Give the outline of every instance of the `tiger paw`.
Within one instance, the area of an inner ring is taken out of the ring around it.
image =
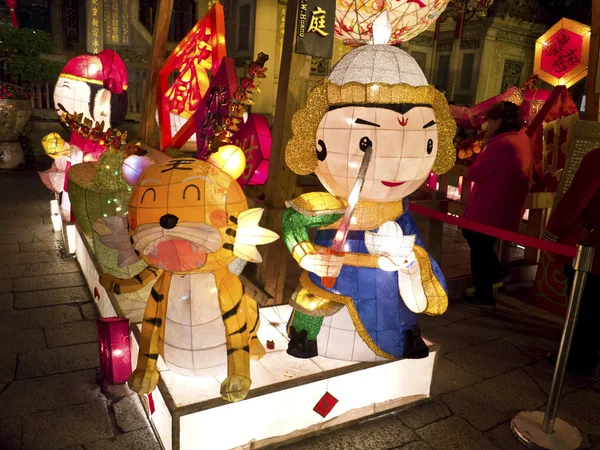
[[[258,338],[252,338],[249,343],[249,348],[250,346],[249,352],[252,360],[258,360],[265,356],[266,352],[266,351],[262,344],[259,340]]]
[[[148,394],[154,390],[158,384],[159,374],[158,370],[153,371],[148,373],[143,369],[137,369],[132,373],[127,382],[130,389],[135,392],[139,394]]]
[[[246,377],[237,375],[233,375],[226,378],[221,384],[221,397],[225,400],[232,402],[236,402],[245,399],[250,389],[251,384],[251,380]]]

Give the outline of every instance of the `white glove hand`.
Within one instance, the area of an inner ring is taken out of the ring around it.
[[[413,252],[407,257],[379,256],[378,263],[379,268],[385,271],[391,272],[398,271],[405,271],[410,269],[413,265],[416,259],[415,253]]]
[[[337,255],[326,253],[308,253],[300,261],[300,267],[321,277],[337,277],[341,270],[343,263],[343,257]]]

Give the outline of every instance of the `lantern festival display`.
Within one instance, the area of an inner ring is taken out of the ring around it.
[[[53,132],[44,138],[43,145],[46,153],[57,162],[46,176],[44,172],[39,173],[46,185],[48,176],[55,173],[58,167],[64,167],[64,178],[65,184],[61,187],[53,183],[51,189],[58,194],[61,193],[61,212],[64,221],[71,221],[71,215],[67,184],[67,173],[72,165],[96,161],[107,148],[105,143],[82,132],[82,128],[100,128],[102,132],[118,126],[124,121],[127,110],[127,95],[128,79],[124,62],[114,50],[107,49],[95,55],[80,55],[70,60],[63,69],[55,86],[54,101],[58,114],[71,131],[70,143],[63,142]]]
[[[554,86],[563,85],[569,88],[587,75],[588,69],[589,52],[591,31],[590,27],[572,20],[563,18],[539,38],[536,41],[534,64],[534,71],[541,79]]]
[[[327,77],[310,92],[306,106],[295,114],[292,123],[293,137],[286,147],[286,163],[297,174],[315,173],[328,192],[310,192],[290,201],[283,217],[283,238],[293,257],[304,270],[291,301],[294,311],[289,323],[289,354],[303,359],[319,355],[336,359],[358,361],[427,357],[428,348],[421,337],[416,314],[439,315],[447,309],[447,290],[445,280],[438,265],[427,252],[414,220],[408,212],[405,198],[420,187],[428,178],[432,170],[437,174],[446,173],[455,163],[455,153],[452,141],[456,129],[445,96],[430,86],[415,60],[401,49],[387,45],[365,45],[345,54]],[[309,237],[310,228],[318,229],[314,242]]]
[[[148,266],[136,276],[123,280],[110,275],[103,275],[100,282],[107,290],[117,293],[135,292],[155,279],[144,315],[137,368],[129,379],[129,387],[140,394],[152,392],[158,381],[157,359],[160,354],[171,371],[188,376],[215,376],[228,373],[221,386],[221,395],[225,400],[236,401],[245,399],[251,384],[249,365],[250,358],[260,358],[266,353],[256,336],[259,325],[258,304],[246,295],[238,276],[247,261],[260,263],[261,257],[255,245],[271,243],[278,238],[277,234],[257,226],[264,210],[248,208],[242,189],[228,173],[206,161],[194,159],[175,159],[167,162],[152,165],[145,169],[134,186],[129,204],[128,224],[103,221],[109,230],[101,238],[103,243],[126,253],[122,260],[130,264],[133,254]],[[228,157],[219,158],[224,170],[228,170]]]
[[[391,34],[388,42],[382,43],[396,44],[410,40],[428,28],[441,14],[446,8],[450,0],[336,0],[336,6],[335,31],[336,35],[347,43],[353,45],[370,44],[372,39],[376,20],[385,12],[389,15]]]
[[[237,181],[243,186],[265,183],[270,158],[271,136],[266,118],[256,114],[248,114],[247,108],[255,103],[251,97],[259,91],[260,79],[265,78],[267,55],[259,53],[257,59],[250,65],[247,76],[238,81],[235,60],[226,57],[225,30],[223,6],[217,2],[176,47],[160,69],[158,76],[158,102],[157,119],[160,126],[160,146],[162,150],[169,148],[180,148],[188,142],[196,143],[198,159],[205,160],[222,145],[234,144],[240,147],[244,153],[247,164]]]
[[[129,333],[129,320],[125,318],[114,317],[97,319],[100,365],[100,373],[102,377],[110,383],[124,383],[131,373],[131,355]]]

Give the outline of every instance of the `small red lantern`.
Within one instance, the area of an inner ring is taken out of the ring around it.
[[[125,318],[113,317],[97,319],[100,360],[100,368],[101,376],[110,383],[122,383],[126,382],[132,371],[129,332],[129,320]]]
[[[8,6],[10,14],[12,24],[13,28],[18,28],[18,25],[15,12],[15,8],[17,7],[17,0],[6,0],[6,5]]]

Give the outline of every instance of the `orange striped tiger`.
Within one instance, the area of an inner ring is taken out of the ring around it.
[[[207,162],[194,159],[176,159],[151,166],[144,171],[133,189],[128,210],[129,234],[120,238],[111,237],[112,242],[130,239],[136,255],[145,261],[148,267],[133,278],[125,280],[106,274],[101,277],[101,284],[108,290],[117,293],[135,292],[156,278],[144,314],[137,367],[128,381],[130,388],[139,393],[149,393],[157,386],[159,376],[157,361],[160,354],[171,371],[187,375],[218,375],[226,370],[228,375],[221,385],[221,396],[230,402],[245,399],[251,385],[249,360],[263,356],[265,351],[256,334],[260,325],[258,304],[246,294],[238,275],[247,261],[260,262],[261,257],[254,245],[275,241],[279,235],[258,226],[263,209],[249,209],[240,185],[226,173]]]

